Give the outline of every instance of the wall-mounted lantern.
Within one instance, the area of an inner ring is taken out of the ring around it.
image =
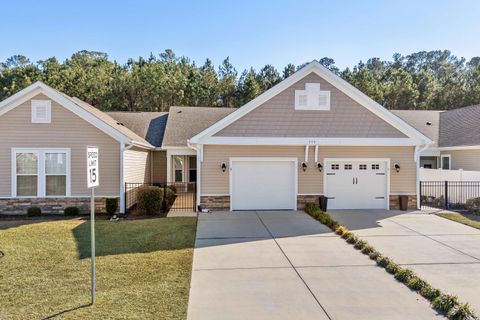
[[[317,162],[316,166],[317,164],[317,169],[321,172],[322,172],[323,166],[320,162]]]
[[[306,162],[302,162],[301,164],[303,172],[304,170],[304,173],[307,169],[307,167],[308,167]]]
[[[400,172],[400,166],[397,162],[396,164],[395,162],[394,167],[397,173]]]
[[[226,163],[224,162],[222,162],[221,165],[222,172],[225,172],[227,168]]]

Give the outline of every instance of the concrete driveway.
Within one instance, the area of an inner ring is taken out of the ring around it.
[[[401,284],[370,260],[325,227],[302,212],[248,212],[203,214],[199,216],[188,311],[188,319],[378,319],[431,319],[442,318],[431,309],[427,301]]]
[[[448,292],[458,295],[461,300],[469,303],[479,313],[480,309],[480,230],[430,214],[419,211],[407,213],[399,211],[369,210],[333,210],[328,212],[337,220],[351,229],[381,252],[390,257],[396,262],[407,266],[434,286]]]

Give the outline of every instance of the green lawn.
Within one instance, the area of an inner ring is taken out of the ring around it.
[[[459,213],[453,212],[442,212],[437,215],[463,224],[479,229],[480,229],[480,222],[479,217],[470,216],[472,217],[470,219],[468,215],[463,215]]]
[[[195,234],[196,218],[180,217],[172,218],[139,220],[118,222],[96,221],[96,238],[97,298],[95,306],[90,306],[90,224],[88,220],[26,221],[20,222],[0,221],[0,249],[5,255],[0,261],[0,319],[186,319],[187,308]]]

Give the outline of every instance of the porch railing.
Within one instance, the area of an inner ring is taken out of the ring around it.
[[[420,200],[422,209],[431,208],[435,208],[451,210],[468,210],[467,203],[468,200],[480,197],[480,181],[420,181]]]
[[[174,201],[172,205],[169,209],[169,211],[196,211],[196,183],[130,183],[126,182],[125,185],[125,209],[126,213],[134,212],[137,208],[137,194],[140,187],[147,186],[156,186],[164,189],[166,188],[170,188],[174,191],[176,196]],[[162,193],[165,195],[165,192]]]

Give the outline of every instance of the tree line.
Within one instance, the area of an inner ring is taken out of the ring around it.
[[[105,111],[167,111],[169,107],[174,105],[239,107],[286,78],[305,65],[289,64],[279,71],[269,63],[258,71],[252,68],[239,73],[228,57],[217,67],[208,58],[202,65],[198,65],[188,57],[178,56],[171,50],[167,50],[157,56],[152,54],[147,58],[130,59],[124,64],[109,60],[107,53],[91,51],[81,51],[73,54],[70,58],[61,63],[54,57],[36,62],[31,62],[27,57],[20,55],[13,56],[0,63],[0,101],[37,81],[42,81],[52,87],[71,96],[77,97]],[[389,109],[427,109],[446,110],[480,103],[480,57],[475,57],[468,61],[453,55],[447,50],[415,52],[409,55],[394,54],[391,60],[372,58],[353,67],[340,70],[333,59],[325,57],[318,60],[321,64],[355,86],[376,101]]]

